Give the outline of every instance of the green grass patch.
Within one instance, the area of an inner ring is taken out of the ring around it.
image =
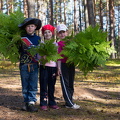
[[[106,63],[107,66],[120,66],[120,59],[116,59],[112,60],[108,60]]]
[[[0,69],[15,69],[17,66],[17,64],[13,64],[9,61],[0,61]]]

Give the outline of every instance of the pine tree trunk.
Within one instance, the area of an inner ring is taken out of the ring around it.
[[[115,46],[115,21],[114,16],[115,18],[114,13],[114,0],[109,0],[109,15],[110,29],[109,40],[113,42],[111,44],[114,48]],[[115,59],[115,53],[112,53],[112,57],[111,55],[112,59]]]
[[[120,23],[120,2],[119,0],[118,7],[118,23]],[[118,24],[118,35],[120,41],[120,24]]]
[[[88,20],[89,22],[88,15],[87,2],[87,0],[84,0],[84,14],[85,12],[84,16],[85,26],[86,29],[89,25],[89,24]]]
[[[14,10],[14,5],[13,7],[14,1],[12,0],[10,0],[10,12],[12,12],[13,14]]]
[[[54,17],[53,15],[54,19],[54,25],[57,26],[58,17],[57,16],[59,15],[58,10],[59,9],[58,6],[59,2],[56,2],[55,5],[54,9],[55,13],[54,11]]]
[[[91,25],[93,28],[95,25],[95,20],[94,11],[93,4],[93,0],[87,0],[87,7],[88,11],[89,25]]]
[[[100,27],[103,31],[103,4],[102,0],[100,0],[100,16],[99,14],[100,18]]]
[[[60,14],[59,12],[60,16],[60,23],[62,20],[62,3],[61,5],[62,0],[60,0]]]
[[[109,12],[108,14],[109,8],[109,0],[106,0],[106,22],[107,20],[106,25],[106,31],[109,31],[108,27],[109,21]],[[109,38],[108,39],[109,41]]]
[[[74,0],[74,31],[76,35],[77,29],[77,24],[76,11],[76,0]]]
[[[26,3],[27,1],[28,11],[28,17],[36,18],[35,17],[35,0],[27,0]]]
[[[50,24],[53,25],[53,0],[49,0],[50,4]]]
[[[50,2],[48,0],[47,5],[47,22],[50,23]]]
[[[120,24],[118,24],[118,52],[117,50],[118,54],[117,53],[118,57],[119,59],[120,57]],[[118,8],[118,23],[120,23],[120,3],[119,1]]]
[[[64,24],[66,24],[66,7],[65,9],[66,4],[65,0],[64,1]]]
[[[7,12],[6,12],[8,16],[9,14],[9,4],[8,0],[6,0],[6,8]]]
[[[27,19],[28,15],[28,8],[26,0],[23,0],[23,4],[24,12],[24,17],[26,17]]]
[[[81,18],[82,20],[81,15],[82,12],[80,7],[82,7],[81,0],[78,1],[79,9],[79,20],[78,31],[82,31],[82,23]]]
[[[4,12],[3,11],[3,0],[0,0],[0,11]]]
[[[37,14],[37,18],[41,19],[42,23],[42,25],[45,25],[46,23],[46,12],[47,6],[46,8],[47,4],[47,3],[42,0],[37,0],[37,12],[36,10]]]
[[[118,23],[120,23],[120,3],[119,1],[118,8]],[[118,35],[120,41],[120,24],[118,24]]]
[[[95,19],[94,17],[96,23],[96,11],[97,13],[96,7],[96,3],[97,5],[96,0],[93,0],[93,7],[94,13]]]

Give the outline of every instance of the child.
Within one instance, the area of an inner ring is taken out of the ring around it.
[[[35,58],[34,56],[33,58],[27,50],[31,48],[29,47],[36,46],[39,44],[39,41],[41,38],[35,34],[35,30],[39,30],[41,26],[41,20],[34,18],[26,18],[23,23],[19,24],[18,27],[26,31],[25,35],[21,38],[23,42],[23,43],[20,47],[20,62],[19,69],[20,67],[20,72],[22,87],[22,91],[24,99],[25,105],[24,111],[25,110],[31,112],[37,112],[38,110],[35,106],[35,102],[37,101],[36,97],[38,81],[38,62]]]
[[[50,108],[55,109],[59,109],[59,108],[56,104],[54,96],[55,87],[56,79],[57,69],[56,65],[57,66],[56,62],[52,61],[49,61],[51,62],[45,64],[45,65],[44,67],[41,63],[40,68],[40,106],[41,110],[48,110],[48,105],[49,107]],[[52,27],[54,26],[48,24],[48,25],[43,26],[41,30],[45,40],[49,40],[52,39],[52,38],[54,34],[55,27]],[[53,44],[57,45],[56,42]],[[45,56],[44,57],[45,59]]]
[[[64,57],[64,55],[60,55],[65,58],[61,59],[59,59],[58,62],[58,73],[60,76],[61,83],[63,95],[65,102],[66,108],[79,109],[80,107],[80,106],[73,103],[73,99],[74,87],[74,80],[75,72],[75,68],[74,64],[72,64],[66,63],[67,59],[68,58]],[[60,53],[63,49],[64,46],[65,48],[65,41],[62,41],[62,38],[63,39],[67,36],[68,32],[67,33],[68,28],[65,26],[67,25],[61,24],[57,26],[57,35],[61,40],[61,41],[58,42],[58,53]]]

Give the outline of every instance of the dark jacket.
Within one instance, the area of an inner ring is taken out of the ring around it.
[[[27,50],[31,48],[29,47],[36,46],[38,45],[40,40],[41,40],[41,38],[35,34],[31,36],[31,35],[26,34],[26,35],[21,37],[22,40],[26,40],[24,41],[23,41],[20,47],[20,51],[19,49],[20,55],[20,65],[31,63],[37,63],[38,62],[35,57],[37,56],[32,57],[31,55]]]

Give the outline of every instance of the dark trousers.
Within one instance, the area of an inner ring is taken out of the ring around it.
[[[47,104],[50,105],[56,105],[55,99],[54,96],[55,87],[56,79],[57,68],[55,67],[49,67],[40,65],[40,106],[46,106]]]
[[[65,105],[70,106],[70,107],[74,105],[72,98],[73,97],[74,87],[74,82],[75,70],[75,66],[73,64],[61,63],[61,77],[60,77],[62,89],[63,95],[65,101]]]

